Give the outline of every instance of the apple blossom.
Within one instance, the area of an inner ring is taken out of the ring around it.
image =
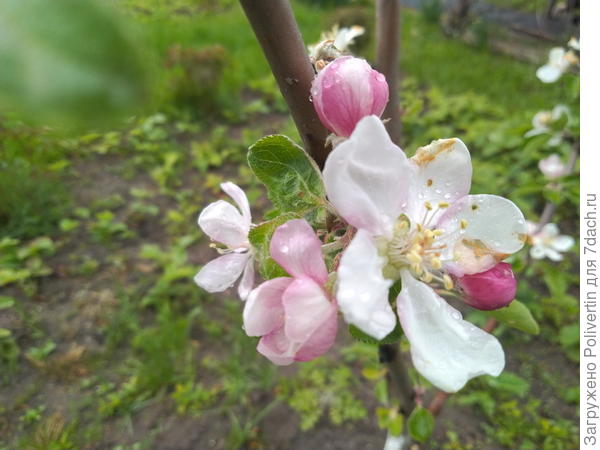
[[[496,338],[462,319],[461,314],[441,298],[428,284],[436,283],[450,290],[453,286],[451,275],[460,277],[488,270],[508,255],[522,248],[526,235],[525,221],[520,210],[509,200],[493,195],[469,195],[472,168],[468,150],[459,138],[438,140],[421,149],[410,160],[390,139],[381,120],[373,115],[360,120],[350,138],[338,145],[328,157],[323,174],[328,198],[337,211],[357,232],[341,258],[338,273],[336,296],[340,308],[346,320],[377,339],[382,339],[395,328],[396,318],[388,300],[389,289],[395,280],[401,280],[402,287],[396,303],[401,325],[411,345],[411,355],[416,369],[433,384],[448,392],[456,392],[471,378],[484,374],[498,375],[504,367],[504,352]]]
[[[311,92],[313,104],[322,123],[332,132],[341,137],[348,137],[362,118],[369,115],[381,116],[388,101],[389,93],[385,76],[371,68],[365,60],[349,56],[345,56],[336,59],[325,67],[313,80]]]
[[[563,163],[559,155],[553,154],[541,160],[540,160],[538,165],[541,172],[550,180],[554,180],[564,176],[568,174],[568,170],[567,166]]]
[[[568,122],[570,115],[570,110],[566,105],[558,104],[551,111],[547,110],[537,112],[532,119],[532,124],[533,128],[525,133],[524,137],[531,137],[547,133],[552,135],[548,142],[548,146],[557,146],[562,142],[563,134],[562,130],[553,129],[552,127],[554,123],[566,116]]]
[[[365,30],[364,27],[356,25],[349,27],[344,27],[340,28],[336,23],[330,31],[322,33],[318,44],[308,46],[309,56],[319,71],[326,65],[326,61],[332,60],[349,51],[349,47],[354,43],[354,39],[364,34]],[[319,60],[325,60],[321,64]]]
[[[517,285],[517,281],[515,277],[510,264],[501,262],[490,269],[479,273],[457,277],[456,282],[463,294],[463,298],[465,302],[476,309],[485,310],[495,310],[507,306],[515,297]]]
[[[555,47],[549,51],[548,62],[537,70],[536,75],[541,82],[548,83],[554,83],[568,70],[570,66],[575,65],[579,63],[579,59],[572,50],[567,51],[563,48],[559,47]]]
[[[206,264],[197,274],[194,279],[199,286],[209,292],[221,292],[232,286],[243,272],[242,279],[238,287],[238,293],[241,299],[245,300],[254,285],[254,261],[252,248],[248,240],[248,235],[251,225],[251,215],[248,200],[243,190],[231,182],[221,183],[221,189],[231,197],[239,208],[234,207],[231,203],[221,200],[212,203],[202,210],[198,219],[199,227],[214,241],[222,244],[226,247],[218,250],[222,255]]]
[[[553,261],[561,261],[563,257],[562,253],[566,252],[575,244],[575,240],[571,236],[565,235],[561,235],[557,225],[553,223],[549,223],[545,225],[540,229],[538,224],[527,221],[529,239],[532,245],[530,252],[531,257],[535,259],[542,259],[546,257]]]
[[[292,276],[275,278],[262,283],[250,293],[244,309],[244,329],[249,336],[261,336],[257,350],[274,363],[280,365],[288,365],[295,361],[307,361],[322,355],[333,345],[337,331],[337,306],[325,287],[328,280],[328,272],[321,251],[321,243],[306,220],[294,219],[282,225],[274,232],[270,245],[270,255]]]

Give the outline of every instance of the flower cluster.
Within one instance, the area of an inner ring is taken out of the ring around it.
[[[492,310],[507,306],[516,296],[516,280],[510,265],[502,260],[521,249],[528,238],[527,224],[520,210],[510,200],[494,195],[470,195],[472,168],[469,150],[459,138],[437,140],[421,148],[410,158],[391,140],[380,117],[388,99],[388,89],[384,77],[372,69],[365,60],[343,55],[324,67],[313,81],[312,99],[320,119],[338,139],[317,179],[325,195],[319,203],[329,216],[327,221],[317,219],[314,213],[284,221],[272,232],[267,254],[259,258],[248,237],[253,227],[247,200],[238,187],[228,182],[221,186],[236,202],[240,210],[221,200],[206,207],[200,215],[199,224],[212,239],[224,245],[216,247],[223,255],[206,265],[196,277],[197,284],[211,292],[226,290],[244,272],[238,291],[244,303],[244,329],[249,336],[259,336],[258,351],[278,365],[310,360],[326,352],[333,345],[338,328],[338,309],[347,323],[379,341],[400,327],[407,338],[414,366],[429,382],[449,393],[461,389],[469,379],[483,374],[498,375],[504,367],[504,354],[498,339],[463,319],[461,313],[440,295],[452,294],[478,310]],[[268,259],[280,265],[282,276],[271,277],[252,290],[254,257],[260,262]]]

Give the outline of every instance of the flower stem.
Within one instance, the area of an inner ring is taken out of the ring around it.
[[[321,123],[310,100],[310,86],[315,74],[290,5],[288,0],[239,0],[267,59],[282,94],[289,108],[306,150],[322,169],[328,153],[325,143],[328,134],[325,128]]]

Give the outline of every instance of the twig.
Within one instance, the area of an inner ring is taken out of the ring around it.
[[[289,2],[285,0],[239,0],[267,59],[308,153],[314,158],[318,165],[322,168],[328,153],[325,143],[328,134],[325,128],[321,123],[310,100],[310,86],[315,74],[311,64]]]
[[[383,344],[379,346],[379,356],[380,362],[387,365],[388,369],[386,376],[388,383],[390,396],[399,400],[399,409],[401,413],[407,416],[411,413],[415,406],[415,394],[412,383],[403,361],[397,344]]]
[[[400,0],[377,0],[376,9],[377,31],[376,60],[376,68],[385,75],[389,88],[389,101],[383,114],[383,119],[392,119],[385,123],[393,143],[399,144],[401,136],[401,128],[399,96],[399,57],[400,35]]]

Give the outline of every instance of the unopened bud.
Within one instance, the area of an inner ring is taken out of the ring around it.
[[[388,101],[389,91],[385,76],[371,68],[365,60],[349,56],[344,56],[336,59],[325,67],[313,80],[311,92],[314,106],[321,121],[329,130],[341,137],[349,137],[357,124],[362,118],[371,115],[381,116]]]
[[[507,306],[515,297],[517,285],[517,281],[512,271],[510,263],[501,262],[490,269],[486,271],[465,276],[455,279],[464,294],[464,301],[471,306],[480,310],[495,310]]]

